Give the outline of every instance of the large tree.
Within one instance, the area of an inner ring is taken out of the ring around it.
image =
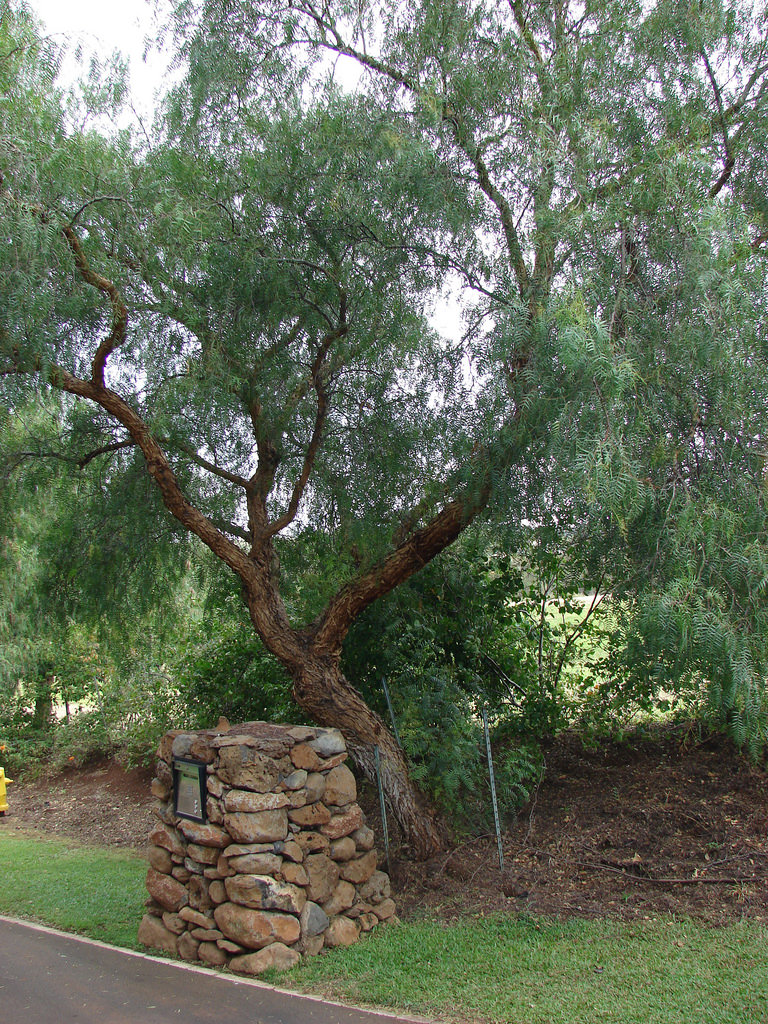
[[[546,494],[549,510],[582,486],[617,543],[662,536],[672,495],[696,495],[729,446],[755,495],[763,459],[764,279],[768,54],[765,13],[747,3],[553,3],[428,2],[404,5],[204,0],[178,4],[175,25],[184,82],[168,96],[150,140],[72,123],[41,76],[40,45],[24,13],[3,3],[0,63],[4,99],[0,128],[4,248],[0,332],[0,377],[11,408],[33,383],[71,396],[68,450],[89,466],[108,459],[107,490],[140,458],[170,514],[238,575],[255,631],[291,675],[295,700],[319,723],[341,728],[358,763],[371,775],[374,744],[381,750],[384,784],[415,855],[427,856],[442,844],[440,825],[411,782],[400,746],[339,669],[343,639],[358,615],[437,556],[492,504],[521,519]],[[309,537],[325,568],[319,586],[289,589],[280,556]],[[442,337],[429,313],[451,287],[462,330]],[[729,410],[723,382],[738,382],[738,399]]]

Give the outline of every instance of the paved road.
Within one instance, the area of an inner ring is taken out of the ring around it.
[[[424,1018],[404,1018],[345,1007],[286,992],[252,981],[124,950],[0,916],[0,1020],[5,1024],[171,1024],[178,1021],[184,1024],[411,1024]]]

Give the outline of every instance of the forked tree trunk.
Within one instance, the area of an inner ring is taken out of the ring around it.
[[[376,783],[375,746],[379,746],[380,766],[384,791],[412,856],[419,860],[426,860],[443,849],[447,839],[446,829],[434,808],[410,777],[404,753],[380,717],[370,708],[332,660],[310,659],[294,676],[294,696],[298,704],[318,725],[338,728],[344,736],[353,759],[369,780]]]

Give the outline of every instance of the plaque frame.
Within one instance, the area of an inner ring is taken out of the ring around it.
[[[178,817],[205,824],[207,820],[206,806],[207,792],[207,776],[205,763],[192,759],[180,757],[175,757],[172,764],[173,776],[174,814]]]

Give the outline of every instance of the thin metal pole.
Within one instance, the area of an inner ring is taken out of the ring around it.
[[[499,866],[502,873],[504,868],[504,863],[501,834],[494,772],[487,715],[485,707],[482,712],[490,782],[498,851]]]
[[[375,764],[382,821],[382,826],[387,870],[388,874],[390,870],[390,863],[388,827],[383,784],[381,772],[380,749],[378,743],[374,748]]]
[[[392,723],[394,735],[399,747],[402,747],[398,730],[397,725],[386,677],[382,677],[382,683],[389,711]]]

